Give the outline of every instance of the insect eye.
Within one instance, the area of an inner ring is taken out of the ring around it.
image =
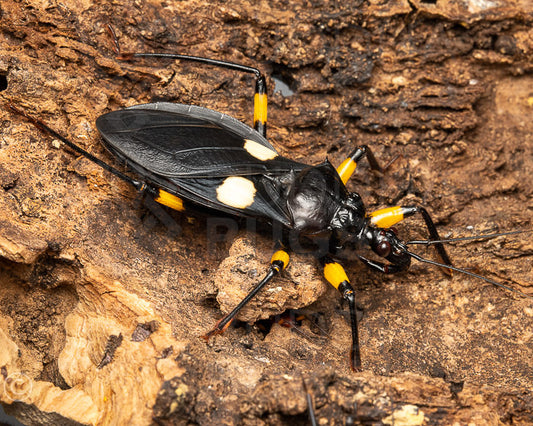
[[[383,257],[387,257],[390,254],[391,250],[391,246],[389,242],[387,241],[381,241],[376,247],[375,252],[379,255]]]

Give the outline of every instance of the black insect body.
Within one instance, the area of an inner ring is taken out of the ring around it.
[[[314,167],[282,157],[266,139],[266,86],[264,76],[256,69],[232,63],[190,56],[166,54],[121,54],[122,60],[137,57],[163,57],[194,61],[255,74],[256,90],[254,101],[254,129],[229,116],[201,107],[168,103],[154,103],[135,106],[102,115],[96,122],[106,148],[139,176],[135,180],[85,151],[39,121],[10,105],[11,109],[25,117],[75,150],[140,190],[152,195],[156,201],[177,210],[209,209],[243,217],[252,217],[283,229],[268,272],[235,309],[223,318],[204,337],[223,332],[242,307],[289,264],[289,253],[303,239],[319,248],[314,252],[324,268],[324,276],[342,295],[349,305],[352,331],[351,365],[354,370],[361,368],[354,292],[345,271],[337,259],[354,256],[372,269],[385,273],[395,273],[407,269],[412,258],[466,273],[497,285],[502,284],[452,266],[430,216],[424,208],[416,206],[396,206],[367,213],[359,195],[346,189],[346,183],[355,170],[358,161],[366,156],[372,168],[381,169],[367,146],[356,148],[339,167],[335,168],[327,160]],[[409,251],[406,243],[399,239],[391,226],[416,213],[421,214],[429,231],[429,240],[415,243],[434,244],[443,263],[429,261]],[[361,247],[369,247],[385,261],[377,261],[357,254]]]
[[[386,273],[399,272],[410,265],[410,257],[394,232],[379,227],[379,222],[367,216],[362,200],[358,194],[348,192],[342,179],[342,174],[327,161],[317,166],[310,166],[281,157],[262,135],[255,130],[226,115],[203,108],[169,103],[153,103],[111,112],[99,117],[96,124],[108,149],[142,177],[147,189],[163,204],[175,205],[178,196],[178,209],[208,208],[240,216],[251,217],[282,226],[285,231],[278,242],[281,248],[275,256],[271,270],[276,273],[288,265],[288,251],[294,248],[290,238],[304,239],[318,247],[315,253],[324,265],[328,281],[342,292],[344,298],[349,301],[354,332],[353,366],[360,367],[353,291],[341,266],[332,259],[342,257],[344,249],[354,250],[369,245],[376,253],[389,261],[390,265],[377,262],[359,256],[368,266]],[[420,210],[414,207],[399,207],[394,210],[395,221]],[[353,163],[367,152],[367,147],[360,147],[347,159]],[[213,332],[223,331],[234,315],[225,318]],[[434,239],[439,238],[430,218],[428,223]],[[172,195],[173,204],[166,202],[167,193]],[[442,247],[445,262],[449,262]]]

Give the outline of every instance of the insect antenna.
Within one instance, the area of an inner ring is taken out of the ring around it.
[[[505,289],[519,294],[528,298],[533,299],[533,296],[516,289],[475,273],[459,268],[424,258],[414,253],[407,250],[403,251],[413,258],[421,262],[430,264],[432,265],[450,269],[482,280],[494,285]]]
[[[463,241],[475,240],[488,239],[495,238],[501,236],[506,236],[533,232],[533,230],[523,230],[519,231],[514,231],[481,235],[454,238],[435,240],[414,240],[405,242],[405,244],[412,245],[424,245],[428,246],[433,245],[439,243],[447,243]]]

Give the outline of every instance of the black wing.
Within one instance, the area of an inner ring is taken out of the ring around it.
[[[289,226],[291,221],[285,205],[284,189],[278,177],[299,171],[308,166],[280,156],[268,141],[252,128],[229,116],[201,107],[168,103],[155,103],[136,106],[106,114],[98,118],[96,124],[108,149],[137,172],[168,191],[200,205],[243,216],[260,217],[271,219]],[[243,199],[238,200],[240,191]],[[223,196],[222,191],[230,195]],[[253,188],[253,194],[248,193]]]
[[[154,103],[134,106],[129,108],[108,113],[98,118],[96,124],[108,147],[114,152],[163,176],[177,178],[186,178],[243,175],[270,173],[282,173],[295,167],[301,168],[301,164],[279,156],[273,146],[263,137],[253,129],[230,116],[200,107],[169,103]]]

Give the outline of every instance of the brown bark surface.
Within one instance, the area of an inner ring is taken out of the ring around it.
[[[304,255],[294,256],[286,274],[262,293],[241,316],[243,323],[206,343],[200,338],[266,271],[273,246],[268,236],[251,232],[245,226],[221,236],[217,220],[172,212],[143,199],[124,183],[77,155],[2,106],[0,115],[0,402],[26,424],[308,424],[305,379],[320,424],[533,424],[533,300],[460,273],[450,278],[437,268],[415,262],[407,273],[388,277],[369,271],[355,261],[346,265],[361,309],[360,333],[364,372],[354,374],[349,368],[350,328],[338,293],[324,284],[316,261]],[[165,51],[228,60],[259,67],[269,76],[269,140],[284,155],[314,165],[327,158],[337,166],[355,146],[367,143],[384,163],[400,155],[383,176],[375,176],[364,161],[347,187],[361,194],[369,211],[389,205],[421,204],[431,212],[444,238],[532,228],[533,195],[533,6],[526,0],[501,2],[475,1],[264,2],[146,1],[142,2],[3,0],[0,6],[0,98],[27,111],[100,158],[116,165],[100,143],[94,120],[103,113],[135,104],[164,100],[207,107],[251,123],[253,77],[189,63],[117,60],[106,25],[114,27],[123,51]],[[454,243],[447,248],[455,264],[533,296],[531,232],[479,242]],[[300,307],[306,316],[296,330],[258,320]],[[397,226],[404,239],[423,239],[427,233],[417,217]],[[273,75],[289,84],[294,93],[288,96],[274,90]],[[436,259],[431,249],[418,247],[423,256]]]

